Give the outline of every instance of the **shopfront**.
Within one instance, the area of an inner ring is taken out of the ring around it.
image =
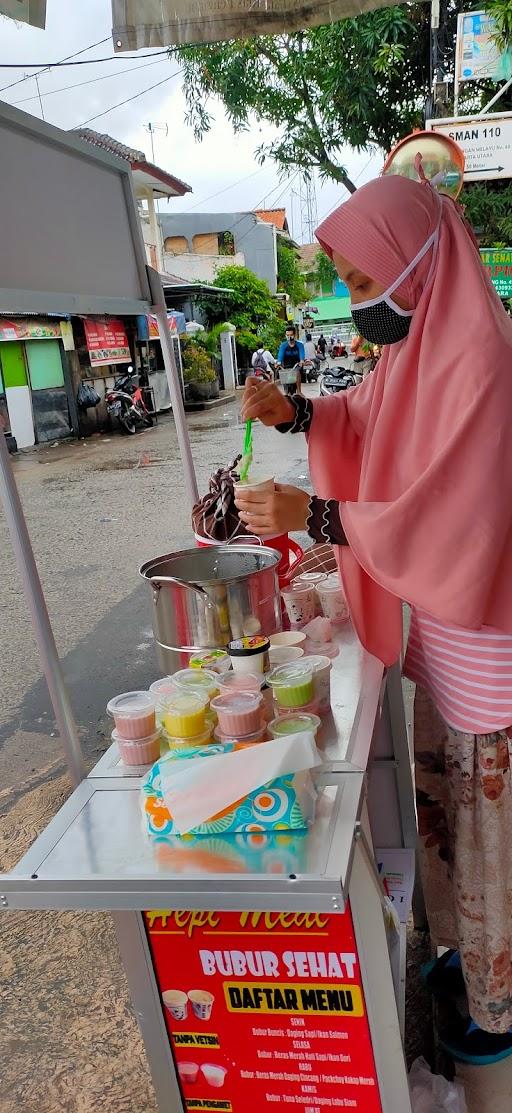
[[[61,325],[68,326],[66,321],[23,318],[8,319],[0,317],[0,401],[2,414],[19,448],[23,448],[68,436],[72,433],[66,382],[66,356],[63,343]]]

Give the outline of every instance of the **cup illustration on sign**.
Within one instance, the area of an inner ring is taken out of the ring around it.
[[[188,1014],[188,999],[187,994],[181,991],[171,989],[163,992],[162,997],[165,1006],[175,1020],[182,1020],[186,1018]]]
[[[187,997],[190,1001],[194,1015],[201,1020],[209,1020],[210,1018],[214,1001],[214,996],[209,992],[202,990],[190,990]]]
[[[178,1071],[180,1079],[184,1084],[194,1084],[197,1080],[199,1072],[199,1065],[195,1062],[184,1062],[178,1063]]]
[[[201,1071],[208,1085],[215,1088],[219,1088],[223,1087],[227,1069],[219,1065],[209,1063],[201,1064]]]

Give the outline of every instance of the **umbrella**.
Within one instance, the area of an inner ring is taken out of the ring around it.
[[[261,34],[278,34],[329,23],[393,4],[397,0],[298,0],[239,0],[112,0],[113,41],[115,51],[137,50],[143,47],[164,47],[171,44],[204,43]]]

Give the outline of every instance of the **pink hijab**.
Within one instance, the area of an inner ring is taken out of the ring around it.
[[[512,634],[512,326],[486,274],[474,243],[454,203],[428,186],[393,175],[366,184],[321,224],[316,237],[330,256],[334,249],[386,288],[396,281],[438,227],[438,241],[396,291],[415,310],[407,339],[385,348],[375,371],[358,387],[338,396],[316,400],[309,440],[310,471],[317,495],[341,502],[341,519],[349,545],[336,550],[354,625],[364,646],[389,666],[400,654],[402,642],[401,599],[423,609],[443,622],[475,630],[486,624]]]

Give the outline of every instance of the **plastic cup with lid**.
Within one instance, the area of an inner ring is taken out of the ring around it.
[[[252,673],[264,673],[269,667],[268,653],[269,649],[269,639],[261,634],[253,636],[247,636],[228,642],[228,652],[230,656],[232,667],[235,672]]]
[[[304,656],[304,650],[298,646],[275,646],[271,645],[269,651],[270,664],[272,668],[298,660]]]
[[[159,730],[155,730],[152,734],[145,738],[127,740],[120,735],[116,728],[112,733],[112,741],[116,743],[118,747],[120,756],[123,764],[131,766],[139,766],[151,764],[159,759],[161,747],[161,736]]]
[[[259,693],[265,682],[264,675],[248,672],[247,673],[230,671],[226,673],[219,678],[219,685],[221,694],[234,691],[238,692],[242,691]]]
[[[177,738],[189,739],[204,733],[207,728],[206,712],[208,705],[208,697],[196,691],[184,691],[176,690],[164,700],[162,716],[162,724],[168,735]]]
[[[220,731],[225,735],[234,738],[252,734],[262,727],[262,698],[260,692],[248,691],[235,691],[230,693],[223,693],[212,702],[212,709],[217,713]]]
[[[307,712],[287,712],[272,720],[269,724],[268,729],[273,738],[277,738],[304,732],[311,732],[316,736],[318,730],[321,725],[321,719],[315,714]]]
[[[216,673],[221,675],[230,669],[231,665],[227,651],[221,648],[194,652],[189,659],[189,669],[201,669]]]
[[[330,687],[331,681],[332,659],[325,655],[308,655],[303,659],[309,663],[313,671],[315,696],[318,700],[321,713],[326,713],[330,710],[331,704]]]
[[[289,708],[299,708],[312,703],[314,696],[314,676],[312,667],[307,662],[305,657],[295,662],[280,666],[273,670],[267,678],[268,684],[272,687],[277,704],[282,707]]]
[[[348,621],[349,617],[349,611],[343,590],[338,576],[335,574],[328,577],[325,581],[318,585],[317,590],[324,616],[328,618],[335,625],[341,625]]]
[[[281,594],[284,602],[288,618],[292,626],[299,627],[303,626],[313,619],[316,614],[317,597],[316,596],[315,587],[307,584],[298,583],[295,581],[287,588],[282,590]]]
[[[180,670],[173,675],[172,679],[176,688],[185,691],[198,691],[205,695],[207,699],[211,699],[219,693],[219,677],[215,672],[202,668],[189,668]]]
[[[146,738],[155,732],[156,725],[155,699],[152,693],[145,691],[132,691],[115,696],[107,705],[107,713],[114,718],[115,727],[120,737],[129,740],[137,740]]]

